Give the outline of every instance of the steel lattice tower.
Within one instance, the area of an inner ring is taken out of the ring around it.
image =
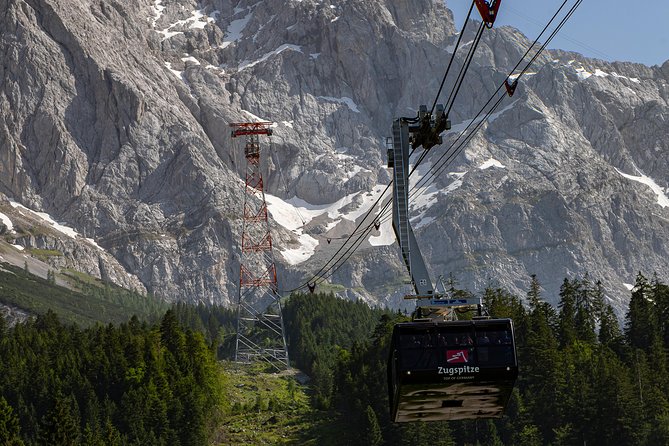
[[[267,204],[265,199],[262,174],[260,167],[260,154],[259,135],[272,136],[271,122],[232,123],[232,137],[246,136],[245,154],[246,162],[246,172],[243,214],[243,227],[241,243],[240,281],[237,311],[238,309],[235,361],[242,362],[266,361],[279,370],[289,368],[289,361],[277,282],[276,268],[272,248],[272,239],[269,225]]]

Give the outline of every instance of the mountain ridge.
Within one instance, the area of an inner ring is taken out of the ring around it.
[[[410,114],[436,91],[456,36],[451,14],[440,1],[344,2],[291,1],[280,7],[247,1],[145,1],[129,4],[108,0],[95,5],[48,0],[2,1],[8,12],[0,46],[6,61],[0,73],[0,109],[6,117],[0,126],[1,160],[0,192],[34,209],[45,211],[96,241],[149,291],[166,299],[231,304],[236,296],[243,162],[238,144],[230,139],[227,124],[256,117],[277,123],[263,166],[267,192],[287,202],[294,196],[317,208],[347,197],[349,207],[307,224],[309,230],[281,227],[276,216],[272,222],[282,288],[291,289],[319,268],[332,251],[327,236],[351,232],[346,213],[359,214],[366,194],[389,181],[383,142],[393,117]],[[419,211],[423,220],[416,234],[434,278],[452,273],[464,287],[479,290],[493,279],[514,293],[526,288],[531,274],[537,274],[551,300],[556,300],[562,278],[586,273],[612,284],[607,293],[621,310],[637,269],[668,276],[669,210],[658,203],[669,185],[666,141],[669,93],[667,67],[597,61],[554,49],[543,54],[495,119],[485,124],[460,157],[434,183]],[[470,121],[496,85],[500,84],[531,42],[515,29],[503,27],[486,31],[450,117],[454,125]],[[387,289],[404,273],[395,248],[367,244],[332,276],[332,281],[351,288],[351,296],[398,306],[404,288]],[[288,261],[288,250],[307,249],[307,260],[296,265]],[[440,153],[436,147],[425,160],[435,166]],[[477,169],[491,158],[504,167]],[[629,176],[653,179],[655,190]],[[99,262],[93,253],[80,263]],[[472,31],[465,31],[463,43],[470,41]],[[444,135],[447,146],[457,135]]]

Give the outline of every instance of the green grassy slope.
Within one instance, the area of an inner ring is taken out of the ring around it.
[[[330,432],[331,425],[328,413],[314,409],[311,404],[307,386],[300,384],[298,372],[294,370],[280,374],[264,373],[260,365],[253,366],[241,365],[229,362],[223,362],[226,385],[225,396],[229,405],[229,412],[218,427],[212,444],[217,446],[230,445],[321,445],[325,437],[332,435],[336,437],[336,432]]]
[[[78,272],[70,271],[63,273],[59,276],[69,282],[69,289],[58,285],[53,282],[34,275],[22,268],[3,262],[0,266],[0,303],[20,308],[31,314],[41,314],[50,309],[56,313],[62,321],[76,323],[82,326],[88,326],[98,322],[107,323],[111,322],[116,323],[127,322],[132,315],[136,315],[143,320],[152,320],[162,315],[169,305],[151,296],[144,296]]]

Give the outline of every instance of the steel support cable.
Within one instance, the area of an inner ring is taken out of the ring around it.
[[[436,167],[443,159],[448,156],[451,150],[476,121],[504,86],[502,82],[474,118],[458,136],[448,148],[445,153],[441,155],[435,164]],[[529,67],[562,27],[571,16],[582,0],[578,0],[575,4],[561,21],[556,28],[551,34],[547,40],[540,48],[526,65],[516,79],[517,80],[526,72]],[[569,0],[565,0],[540,33],[511,71],[505,80],[506,82],[538,42],[541,37],[546,31],[562,10]],[[422,178],[412,189],[415,190],[425,185],[429,180],[435,176],[433,173]]]
[[[297,287],[290,290],[286,290],[286,292],[292,292],[306,287],[318,279],[321,275],[321,273],[326,272],[334,267],[334,266],[327,267],[334,261],[334,265],[340,260],[334,260],[344,248],[349,241],[354,237],[352,233],[331,257],[317,272],[313,274],[311,278]],[[358,233],[364,235],[366,234],[365,230],[358,232],[359,229],[368,218],[374,209],[379,203],[390,188],[392,184],[392,180],[389,183],[376,201],[369,209],[353,231],[353,233]],[[367,229],[371,230],[377,220],[373,220],[373,222],[367,225]],[[384,208],[388,206],[389,201],[384,207]]]
[[[371,230],[371,225],[370,224],[356,240],[344,253],[340,259],[335,262],[329,269],[322,268],[312,279],[311,283],[319,283],[334,274],[353,253]],[[467,72],[479,43],[484,29],[483,22],[478,30],[474,40],[456,80],[456,85],[449,96],[449,102],[452,98],[454,100]],[[423,151],[410,172],[410,174],[414,172],[427,155],[427,151]],[[389,201],[379,213],[380,216],[386,211],[390,203]],[[350,239],[350,237],[335,254],[337,255]],[[410,153],[409,158],[415,151],[415,147]],[[319,274],[324,271],[323,275]],[[326,276],[327,272],[331,273]],[[389,185],[386,190],[391,186]]]
[[[499,97],[495,103],[486,113],[482,119],[478,119],[502,88],[504,84],[503,82],[496,90],[479,112],[447,150],[439,159],[437,163],[445,157],[447,157],[446,161],[437,168],[437,172],[430,175],[428,180],[435,176],[448,166],[454,157],[460,154],[464,147],[471,139],[478,130],[495,111],[506,95]],[[578,1],[561,21],[545,42],[526,65],[516,79],[518,79],[526,72],[539,55],[571,16],[582,0]],[[510,75],[506,79],[517,69],[525,58],[535,46],[543,34],[559,14],[563,7],[567,4],[568,0],[565,0],[535,40],[530,46],[511,71]],[[387,209],[387,205],[384,209],[379,212],[378,221],[384,223],[390,219],[389,214],[383,215]],[[413,187],[411,196],[415,196],[418,193],[418,189],[424,185],[428,181],[424,181],[426,177],[423,177],[420,182]],[[411,175],[426,156],[427,151],[424,151],[414,165],[409,175]],[[463,141],[455,148],[455,145],[467,132],[474,123],[475,127],[470,133],[465,136]],[[363,232],[367,231],[371,226],[363,230]]]
[[[439,88],[430,111],[430,115],[433,113],[452,65],[455,59],[456,54],[458,50],[468,22],[475,3],[474,0],[471,5],[458,37],[457,41],[443,77]],[[471,61],[481,38],[483,27],[483,22],[478,30],[470,48],[464,62]],[[456,85],[458,81],[462,83],[465,73],[469,66],[469,63],[464,63],[456,79]],[[401,118],[413,123],[420,121],[418,117],[411,119]],[[415,165],[419,165],[425,157],[426,153],[423,153]],[[408,158],[412,156],[416,149],[417,148],[412,148]],[[451,90],[448,100],[450,100],[453,94],[453,90]]]
[[[367,230],[367,228],[363,228],[359,230],[357,229],[355,230],[351,233],[346,235],[338,236],[327,236],[320,234],[307,234],[313,237],[327,240],[331,241],[336,240],[346,240]]]
[[[377,215],[364,229],[359,227],[367,220],[368,215],[365,216],[351,233],[343,236],[324,236],[320,234],[312,235],[314,234],[308,234],[313,237],[317,237],[326,239],[331,240],[347,240],[358,234],[368,232],[368,229],[375,225],[378,221],[379,215]],[[392,179],[377,199],[372,205],[370,209],[374,209],[384,198],[385,194],[392,185]]]
[[[473,0],[462,28],[459,34],[456,44],[450,59],[445,73],[443,77],[439,88],[431,108],[430,114],[432,114],[435,108],[444,86],[446,80],[463,36],[468,22],[475,3]],[[484,27],[484,23],[482,22],[478,30],[474,39],[459,73],[456,79],[457,88],[458,90],[463,81],[476,49],[480,41]],[[428,152],[424,151],[414,165],[414,170],[420,164]],[[449,95],[448,103],[451,99],[456,86],[454,84],[454,87]],[[418,118],[411,119],[405,118],[401,118],[413,122],[417,122]],[[412,156],[416,149],[417,148],[412,148],[408,158]]]
[[[472,120],[447,149],[445,153],[441,155],[435,164],[437,170],[422,178],[416,185],[411,188],[410,198],[415,196],[420,193],[419,189],[425,185],[429,180],[442,172],[445,167],[447,167],[455,156],[461,153],[463,146],[469,142],[473,136],[494,112],[504,98],[502,95],[481,120],[477,120],[480,116],[504,86],[502,82]],[[573,14],[583,0],[578,0],[570,9],[553,31],[518,75],[516,80],[521,78],[527,71],[535,60],[545,49]],[[513,68],[506,79],[508,80],[513,73],[519,66],[536,45],[541,37],[554,21],[569,0],[565,0],[548,22],[541,32]],[[475,122],[477,126],[466,136],[464,141],[457,147],[454,146],[467,132]],[[425,150],[408,175],[411,176],[427,153]],[[446,161],[439,166],[439,162],[446,157]],[[388,221],[386,217],[381,217],[382,222]]]
[[[505,97],[505,95],[501,95],[498,99],[495,104],[491,107],[483,118],[477,122],[476,126],[465,138],[451,154],[446,161],[441,164],[432,174],[431,178],[439,174],[448,166],[455,156],[459,155],[484,122],[491,116]],[[570,9],[565,16],[551,33],[545,42],[525,66],[516,79],[520,79],[523,74],[525,74],[537,57],[544,51],[547,46],[557,34],[582,2],[582,0],[578,0]],[[458,137],[462,136],[471,124],[478,118],[478,114],[475,119],[468,126]],[[495,93],[496,95],[504,84],[502,84]],[[490,101],[488,101],[487,106]]]
[[[504,96],[500,96],[493,106],[489,109],[484,117],[477,123],[475,128],[468,134],[454,150],[450,152],[450,156],[434,171],[432,177],[436,176],[441,173],[444,169],[448,167],[450,164],[464,149],[477,132],[479,128],[483,125],[494,112],[504,99]]]
[[[453,105],[456,97],[464,81],[465,77],[477,48],[480,42],[483,32],[486,28],[485,23],[481,22],[471,46],[463,62],[463,64],[457,76],[453,87],[446,102],[447,106],[447,110],[444,116],[448,116]],[[426,151],[424,151],[420,158],[414,165],[412,172],[416,169],[427,155]],[[415,147],[410,153],[409,157],[413,154],[416,149]],[[435,99],[435,104],[438,99],[439,93]],[[461,35],[464,33],[464,25]],[[455,51],[452,56],[452,60],[455,55]]]
[[[504,98],[503,94],[488,111],[483,119],[479,120],[474,129],[466,136],[464,141],[455,149],[445,162],[442,163],[432,174],[431,178],[442,172],[450,163],[454,157],[458,155],[473,136],[499,105]],[[570,9],[565,16],[551,33],[544,44],[539,49],[519,74],[517,78],[518,80],[524,74],[525,74],[535,60],[545,49],[550,42],[573,14],[583,0],[578,0]],[[476,119],[478,115],[476,117],[464,131],[460,134],[458,138],[462,136]],[[503,84],[502,84],[495,93],[496,94],[501,88]],[[484,108],[488,105],[488,102]],[[453,144],[458,141],[456,140]]]
[[[563,2],[551,18],[544,27],[532,44],[528,48],[527,50],[518,62],[511,71],[511,75],[515,71],[532,49],[538,42],[541,37],[546,31],[559,14],[560,12],[569,1],[570,0],[564,0]],[[580,4],[581,0],[577,0],[577,4]],[[571,16],[568,11],[568,16]],[[498,89],[501,89],[501,85]],[[552,39],[552,36],[549,38]]]
[[[309,233],[308,231],[304,231],[305,234],[315,238],[323,239],[331,241],[334,240],[347,240],[360,233],[367,231],[367,227],[360,229],[360,223],[352,232],[346,235],[338,236],[328,236],[326,235]],[[372,206],[373,209],[383,198],[384,190],[379,198],[375,202]],[[370,227],[373,226],[376,221],[375,219],[373,222],[369,224]],[[390,183],[392,185],[392,179]],[[389,185],[385,186],[389,188]]]
[[[496,96],[493,95],[475,117],[457,137],[444,153],[439,158],[432,169],[430,173],[419,180],[415,186],[411,188],[409,197],[412,198],[420,194],[420,188],[425,186],[426,184],[446,167],[447,167],[454,158],[454,154],[456,155],[460,153],[459,149],[463,146],[464,142],[468,142],[491,114],[505,96],[500,96],[498,100],[482,119],[478,119],[485,109]],[[473,124],[475,125],[474,129],[467,133]],[[456,148],[456,145],[463,137],[464,139]],[[495,95],[499,92],[497,91]]]
[[[367,225],[366,229],[362,230],[356,240],[330,268],[326,268],[342,250],[348,241],[352,239],[352,233],[331,258],[317,273],[313,275],[312,279],[304,284],[290,291],[295,291],[303,288],[310,283],[321,282],[334,274],[353,253],[371,231],[371,227],[378,221],[378,216],[373,223]],[[521,77],[540,53],[571,16],[582,0],[578,0],[576,4],[551,35],[551,36],[526,66],[517,79]],[[489,110],[484,119],[480,120],[476,127],[455,150],[447,160],[449,163],[456,151],[458,154],[464,146],[487,118],[491,115],[504,98],[502,95],[493,107]],[[567,2],[569,0],[565,0],[553,17],[514,68],[512,72],[517,68],[545,31]],[[392,180],[358,225],[354,231],[355,234],[359,228],[392,185]],[[466,67],[468,68],[476,48],[480,40],[481,34],[479,33],[475,42],[471,47]],[[504,84],[502,83],[477,115],[477,118],[492,100]],[[426,152],[424,152],[414,166],[410,174],[413,173],[420,163],[426,157]],[[451,147],[453,147],[458,140],[467,130],[476,119],[476,117],[458,137]],[[379,213],[379,217],[383,215],[389,206],[390,202],[389,200]],[[445,164],[440,167],[441,171],[449,164]],[[464,78],[463,74],[460,80],[460,86]],[[387,217],[382,217],[385,223]],[[325,273],[330,272],[327,276],[321,272]],[[454,95],[457,96],[457,90]]]
[[[343,266],[346,262],[354,253],[360,245],[367,239],[367,235],[371,232],[371,226],[369,226],[366,234],[364,233],[360,234],[356,239],[347,249],[339,260],[334,265],[318,278],[317,283],[321,283],[330,277]],[[386,206],[391,202],[389,201]]]
[[[475,2],[473,0],[460,32],[450,59],[446,70],[435,98],[429,113],[431,114],[433,113],[443,88],[458,49],[466,28],[466,26],[470,18]]]
[[[463,82],[479,43],[485,28],[483,21],[478,29],[474,39],[461,68],[456,78],[456,81],[448,97],[447,104],[451,103],[446,114],[447,117],[459,90]],[[409,175],[414,172],[426,157],[428,151],[424,149],[419,158],[415,163]],[[433,108],[435,107],[441,91],[441,86],[434,103]],[[409,155],[409,159],[412,156],[416,149],[417,148],[413,148]],[[455,50],[450,61],[452,62],[455,55]],[[460,36],[461,37],[464,32],[464,26]]]
[[[447,105],[445,115],[448,116],[454,104],[456,98],[464,81],[464,79],[473,59],[476,50],[482,37],[484,29],[486,29],[485,22],[481,22],[471,47],[464,61],[453,88],[446,103]]]
[[[353,254],[358,248],[367,238],[367,234],[361,234],[351,245],[345,253],[345,257],[341,258],[337,265],[330,269],[327,274],[322,275],[319,281],[319,283],[326,280],[337,272]],[[369,231],[371,233],[371,226]]]
[[[583,1],[581,0],[577,0],[576,2],[570,9],[565,16],[533,57],[526,66],[521,72],[518,77],[519,79],[526,72],[539,55],[540,53],[544,51],[547,46],[570,18]]]
[[[329,272],[338,270],[346,261],[366,238],[374,225],[373,223],[367,226],[364,231],[358,232],[358,236],[356,240],[346,248],[339,258],[328,268],[325,267],[332,262],[347,245],[348,241],[354,237],[351,237],[344,243],[324,266],[306,282],[296,288],[286,291],[291,292],[307,287],[311,284],[316,284],[320,283],[332,275],[334,272],[328,274]],[[390,201],[388,201],[382,210],[385,210],[389,205]]]
[[[500,96],[490,109],[486,113],[483,119],[477,120],[480,115],[500,91],[504,84],[502,83],[477,115],[470,123],[467,127],[458,137],[458,139],[462,137],[472,125],[476,122],[475,127],[454,150],[451,151],[457,141],[457,139],[445,154],[451,153],[447,160],[439,168],[439,172],[449,165],[451,160],[461,152],[478,130],[496,110],[506,96],[504,95]],[[528,63],[518,76],[517,79],[523,75],[557,33],[571,16],[582,0],[578,0],[578,2],[574,5],[552,33],[547,40]],[[338,262],[338,267],[330,268],[328,276],[322,276],[321,281],[326,279],[334,274],[353,253],[365,238],[362,234],[345,253],[346,257],[342,257]],[[511,73],[519,66],[527,55],[536,44],[538,40],[562,9],[568,0],[565,1],[556,13],[516,65]],[[415,171],[427,152],[423,152],[411,171],[410,175]],[[389,204],[388,202],[380,212],[379,215],[383,215]],[[382,218],[385,222],[388,218],[387,216]]]

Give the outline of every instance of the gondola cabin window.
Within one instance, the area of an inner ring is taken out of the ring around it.
[[[435,330],[422,333],[401,334],[400,339],[401,361],[400,370],[425,370],[457,364],[477,364],[483,366],[501,366],[515,363],[514,353],[510,330],[488,330],[479,332],[469,331],[454,333],[444,333],[436,329]]]

